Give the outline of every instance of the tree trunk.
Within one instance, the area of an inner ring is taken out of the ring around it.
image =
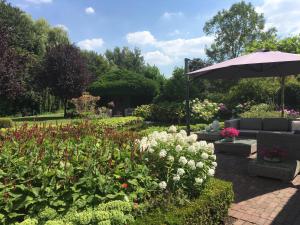
[[[67,99],[64,99],[64,118],[68,117],[67,116]]]

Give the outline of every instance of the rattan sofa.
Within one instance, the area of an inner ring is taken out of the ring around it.
[[[290,134],[294,134],[300,131],[300,121],[298,120],[291,120],[284,118],[267,118],[263,119],[259,118],[243,118],[239,119],[234,119],[225,121],[225,127],[233,127],[239,130],[240,132],[240,137],[242,138],[246,138],[257,139],[258,132],[259,133],[267,133]]]

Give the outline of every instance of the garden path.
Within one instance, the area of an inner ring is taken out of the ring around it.
[[[253,224],[264,225],[300,225],[300,175],[297,176],[291,184],[285,183],[278,180],[258,177],[250,177],[247,172],[247,167],[249,158],[218,153],[217,156],[218,165],[215,177],[232,182],[235,194],[235,198],[234,202],[229,210],[229,216],[237,219],[232,223],[235,225],[249,225]]]

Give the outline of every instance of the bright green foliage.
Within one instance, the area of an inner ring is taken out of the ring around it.
[[[137,107],[136,107],[133,113],[136,116],[144,118],[146,120],[150,120],[152,115],[152,105],[142,105]]]
[[[109,201],[111,202],[101,204],[93,209],[92,208],[88,208],[82,211],[78,211],[74,209],[70,209],[65,216],[59,213],[52,209],[50,213],[49,208],[44,209],[39,215],[38,219],[27,219],[20,223],[17,223],[17,225],[34,225],[38,224],[43,225],[95,225],[99,224],[122,225],[127,224],[134,221],[134,218],[130,214],[132,210],[132,206],[131,203],[122,201]],[[45,216],[48,212],[52,216]],[[53,218],[54,213],[55,215]],[[52,217],[51,219],[48,218]]]
[[[38,220],[34,219],[28,219],[24,220],[24,221],[20,223],[16,223],[16,225],[38,225]]]
[[[287,108],[294,109],[300,109],[300,82],[295,80],[294,80],[290,82],[288,82],[285,86],[285,104]],[[278,94],[279,96],[281,92],[281,88],[278,92]]]
[[[252,101],[254,104],[265,103],[274,103],[276,95],[280,87],[279,83],[276,79],[272,78],[267,78],[263,79],[259,78],[253,78],[251,79],[244,79],[240,80],[238,84],[230,89],[228,94],[225,98],[226,103],[232,107],[236,106],[236,105]]]
[[[207,184],[202,193],[199,197],[187,204],[180,208],[171,206],[168,208],[153,211],[153,212],[136,219],[136,221],[132,224],[137,225],[143,224],[152,225],[182,225],[209,224],[213,225],[222,223],[226,217],[231,203],[233,202],[234,193],[233,192],[232,184],[227,182],[215,179],[211,179]]]
[[[275,36],[272,36],[262,41],[252,41],[254,42],[248,44],[246,48],[246,52],[255,52],[255,51],[264,49],[265,50],[279,51],[298,54],[300,53],[300,36],[296,34],[296,36],[287,37],[287,38],[280,39]]]
[[[13,126],[13,121],[9,118],[0,118],[0,128],[9,128]]]
[[[208,122],[212,121],[216,116],[219,111],[219,107],[217,103],[211,102],[209,100],[205,99],[204,101],[200,101],[200,100],[196,98],[197,99],[192,100],[190,105],[191,109],[191,116],[194,121],[198,121],[204,122],[202,121]]]
[[[207,49],[206,54],[212,61],[219,62],[239,56],[244,50],[245,46],[255,40],[262,40],[270,36],[275,32],[274,28],[264,33],[265,20],[262,14],[257,13],[254,8],[252,4],[243,1],[234,4],[227,10],[222,10],[217,13],[213,18],[206,23],[203,30],[208,35],[215,35],[215,42],[211,45],[210,49]]]
[[[135,161],[136,155],[132,151],[137,134],[130,132],[121,132],[110,129],[105,129],[95,122],[94,123],[82,122],[81,123],[56,126],[23,126],[7,130],[0,140],[1,147],[0,168],[0,195],[5,197],[0,199],[0,213],[4,215],[3,224],[10,224],[16,220],[24,218],[24,212],[29,216],[39,215],[43,219],[54,219],[55,211],[59,214],[66,212],[71,206],[80,209],[93,206],[108,201],[127,198],[132,201],[134,199],[140,201],[150,195],[151,190],[156,189],[155,178],[150,177],[148,167]],[[121,209],[128,210],[125,205],[119,204],[118,208],[108,205],[108,209]],[[86,213],[80,217],[81,222],[89,221],[90,216]],[[129,188],[122,188],[123,183],[129,184]],[[124,119],[128,123],[134,120]]]
[[[263,104],[253,105],[250,109],[250,110],[245,112],[240,115],[243,118],[274,118],[281,117],[281,112],[279,111],[275,111],[275,110],[274,106],[262,103]]]

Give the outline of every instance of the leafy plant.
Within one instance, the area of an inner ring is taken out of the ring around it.
[[[13,126],[13,121],[9,118],[0,118],[0,128],[9,128]]]

